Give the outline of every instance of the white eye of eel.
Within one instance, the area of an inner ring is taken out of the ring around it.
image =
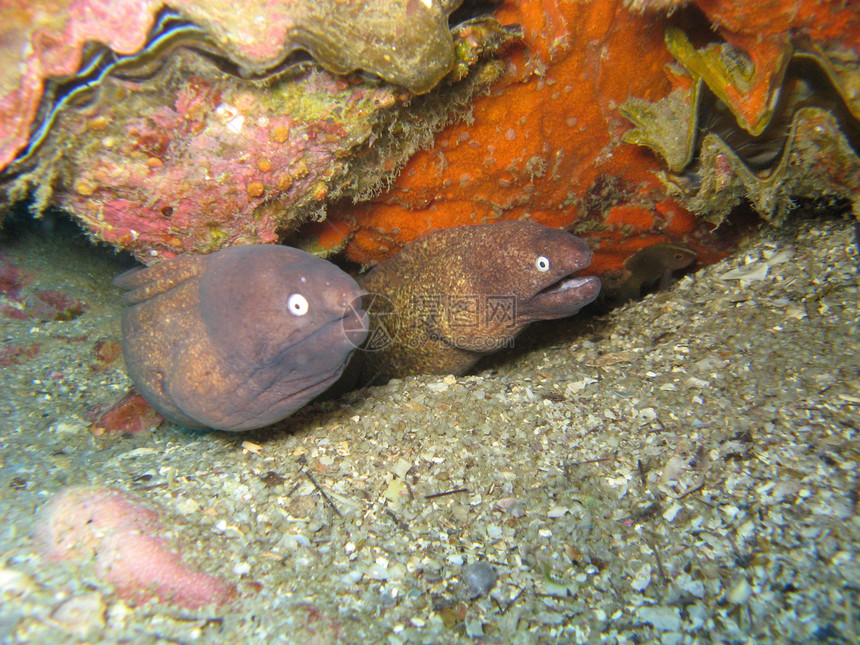
[[[535,266],[539,271],[544,272],[549,271],[550,267],[550,262],[548,258],[544,256],[538,256],[535,261]]]
[[[294,315],[299,316],[303,316],[309,312],[309,304],[306,298],[301,293],[293,293],[288,297],[287,304],[288,310]]]

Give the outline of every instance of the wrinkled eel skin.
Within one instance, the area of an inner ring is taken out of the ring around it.
[[[127,369],[139,392],[165,417],[185,427],[241,431],[267,426],[284,418],[329,387],[340,375],[354,349],[366,339],[368,319],[358,306],[363,292],[353,279],[331,263],[296,249],[274,245],[248,245],[228,248],[208,255],[181,257],[121,274],[113,283],[126,291],[123,299],[127,306],[122,315],[123,351]]]
[[[366,307],[371,319],[369,337],[362,351],[355,355],[349,371],[363,384],[416,374],[463,374],[483,355],[512,345],[514,337],[531,322],[571,316],[599,295],[600,280],[593,276],[579,277],[572,275],[590,265],[591,251],[582,240],[569,233],[530,222],[506,221],[483,225],[454,227],[431,232],[403,248],[400,252],[357,279],[369,294]]]

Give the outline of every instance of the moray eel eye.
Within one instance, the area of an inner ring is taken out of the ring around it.
[[[549,271],[550,267],[550,262],[548,258],[544,256],[538,256],[535,261],[535,266],[539,271],[544,272]]]
[[[303,316],[309,312],[309,304],[306,298],[301,293],[295,293],[290,295],[287,302],[288,310],[294,315],[299,316]]]

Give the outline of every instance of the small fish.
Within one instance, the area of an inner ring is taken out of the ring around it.
[[[627,301],[640,298],[644,295],[644,291],[650,288],[665,289],[671,282],[673,272],[686,268],[695,262],[697,258],[696,252],[683,246],[667,243],[660,243],[641,249],[625,260],[624,268],[630,275],[615,288],[607,290],[605,297],[614,304],[621,304]]]
[[[371,294],[369,338],[362,352],[355,354],[354,362],[361,362],[360,377],[364,382],[381,381],[412,374],[462,374],[484,355],[512,345],[516,335],[532,322],[573,315],[597,296],[601,285],[598,277],[573,275],[589,265],[592,253],[584,241],[564,231],[530,222],[507,221],[484,225],[456,227],[434,231],[410,244],[357,280]]]
[[[165,417],[185,427],[240,431],[264,427],[285,418],[337,381],[354,349],[365,340],[368,322],[366,313],[356,306],[364,292],[353,279],[330,262],[293,248],[275,245],[250,245],[227,248],[209,255],[180,257],[119,275],[112,283],[126,291],[122,300],[128,305],[122,316],[122,346],[127,369],[139,392]]]

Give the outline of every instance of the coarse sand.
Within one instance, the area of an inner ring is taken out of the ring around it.
[[[312,404],[273,428],[246,434],[190,431],[168,424],[133,434],[93,432],[92,410],[120,399],[130,385],[120,359],[106,364],[96,358],[96,343],[119,339],[120,294],[109,283],[128,264],[74,236],[23,227],[0,242],[0,259],[27,276],[23,291],[53,289],[85,302],[88,308],[73,320],[44,322],[0,316],[3,337],[0,400],[0,640],[5,643],[573,643],[854,643],[860,631],[860,466],[860,388],[858,254],[854,220],[796,217],[780,229],[764,228],[731,258],[681,279],[672,288],[606,314],[535,326],[510,353],[484,361],[472,376],[408,378]],[[189,566],[235,586],[238,598],[230,604],[190,610],[175,602],[127,603],[91,561],[57,562],[45,556],[35,536],[52,498],[68,485],[116,489],[158,512],[167,538]]]

